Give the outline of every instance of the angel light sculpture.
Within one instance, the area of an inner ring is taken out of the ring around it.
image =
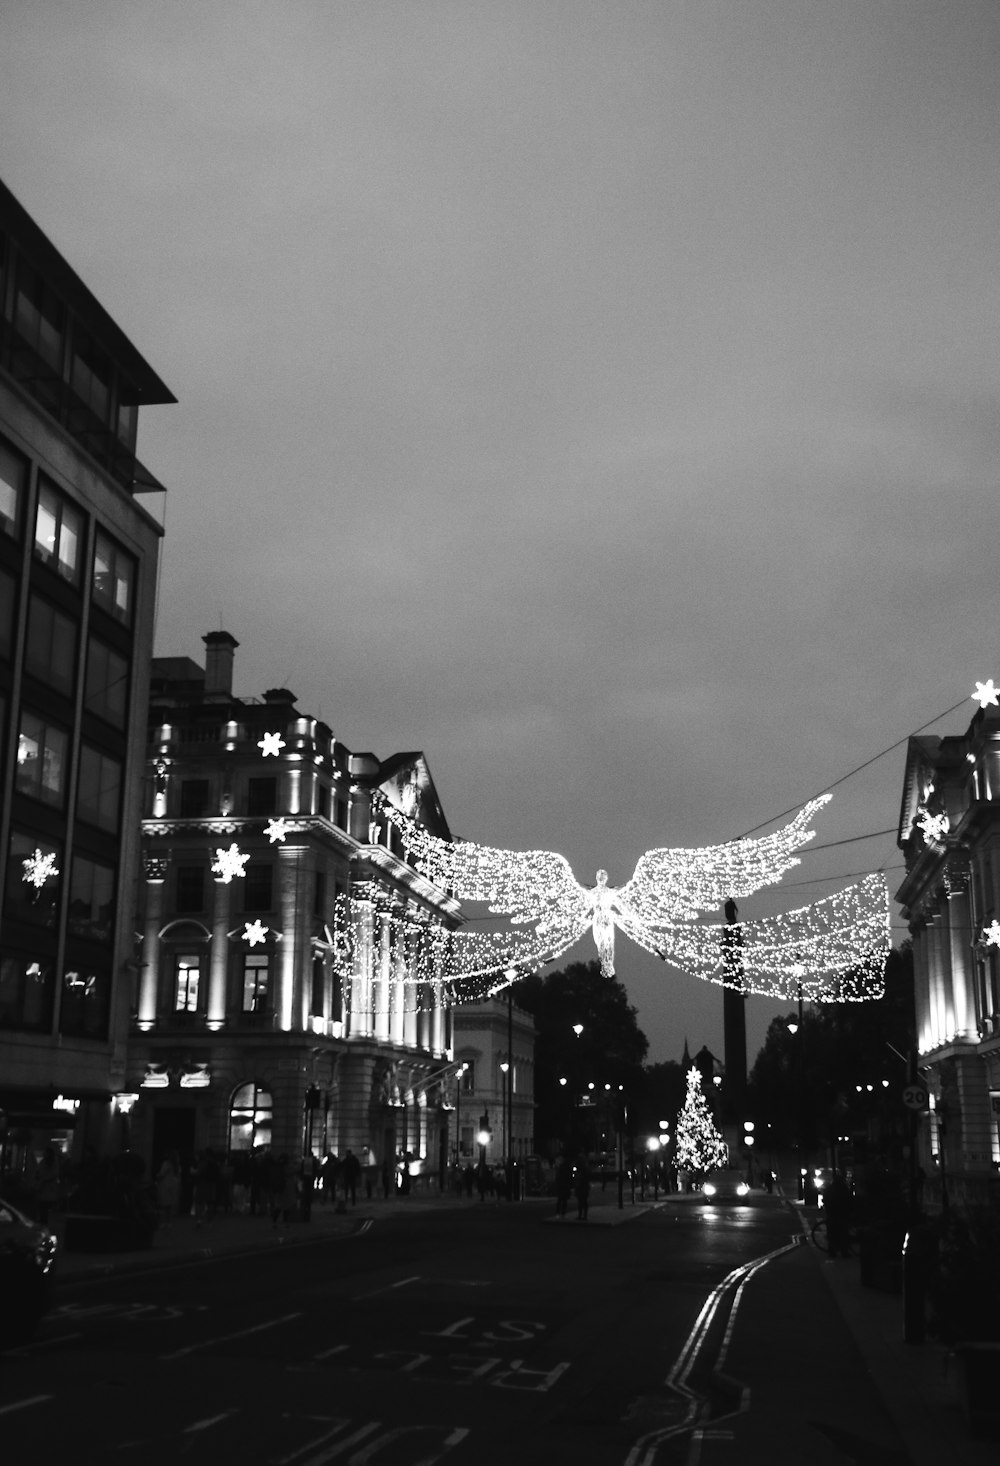
[[[549,851],[520,852],[432,836],[387,799],[380,806],[425,876],[460,900],[486,902],[491,914],[508,917],[512,926],[529,931],[491,934],[451,932],[445,975],[453,982],[495,974],[495,991],[521,972],[552,962],[591,929],[605,976],[613,976],[615,928],[663,960],[706,980],[779,997],[803,995],[814,1001],[861,999],[879,994],[889,942],[888,892],[882,876],[871,876],[828,899],[780,916],[733,926],[697,922],[706,913],[777,882],[800,861],[793,852],[815,837],[809,821],[831,796],[827,793],[808,802],[787,824],[767,836],[696,849],[658,848],[642,854],[629,881],[619,888],[609,886],[607,872],[599,869],[594,887],[580,885],[563,855]]]

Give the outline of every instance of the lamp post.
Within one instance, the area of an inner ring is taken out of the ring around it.
[[[456,1164],[461,1169],[461,1137],[460,1108],[463,1077],[468,1068],[467,1062],[463,1062],[456,1073]]]
[[[502,1077],[501,1112],[502,1122],[501,1152],[503,1159],[505,1179],[508,1199],[510,1199],[510,1187],[511,1177],[509,1153],[510,1147],[509,1081],[512,1069],[512,1065],[509,1058],[500,1062],[499,1066]]]

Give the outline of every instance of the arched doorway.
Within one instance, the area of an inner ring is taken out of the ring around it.
[[[229,1126],[229,1153],[234,1154],[251,1152],[270,1146],[272,1133],[272,1094],[254,1082],[249,1082],[240,1086],[234,1091],[230,1105]]]

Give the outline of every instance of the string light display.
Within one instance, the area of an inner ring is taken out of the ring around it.
[[[264,732],[262,739],[258,741],[257,746],[261,749],[262,757],[272,756],[279,757],[281,749],[287,745],[279,732]]]
[[[245,923],[245,929],[242,935],[243,940],[251,947],[265,942],[269,928],[258,919]]]
[[[995,918],[983,931],[982,940],[985,945],[1000,947],[1000,923]]]
[[[235,878],[243,878],[245,874],[245,867],[250,858],[250,853],[241,853],[235,842],[228,849],[216,848],[216,859],[210,868],[212,873],[218,876],[222,883],[228,884]]]
[[[338,967],[344,980],[370,982],[372,955],[377,945],[384,971],[405,974],[392,980],[411,987],[444,986],[454,1001],[474,1001],[500,990],[521,975],[554,961],[591,928],[605,975],[614,976],[614,928],[670,964],[703,980],[780,998],[806,993],[811,1001],[856,1001],[879,996],[890,937],[888,892],[883,876],[874,875],[819,903],[773,918],[731,926],[695,921],[706,911],[774,883],[799,862],[793,851],[814,837],[808,822],[830,797],[826,794],[807,803],[787,825],[770,835],[701,849],[657,849],[642,855],[628,884],[614,889],[600,870],[594,888],[581,887],[563,856],[551,851],[516,852],[435,837],[382,795],[375,802],[427,879],[461,900],[486,902],[491,915],[509,917],[510,927],[501,932],[449,931],[430,918],[424,924],[384,903],[377,888],[341,900],[336,918]]]
[[[22,879],[25,883],[30,884],[40,891],[50,877],[57,877],[60,873],[56,863],[57,858],[54,852],[44,853],[37,847],[33,853],[22,861],[23,874]]]
[[[269,818],[265,827],[265,831],[271,844],[284,842],[289,826],[282,816]]]
[[[729,1156],[726,1142],[715,1126],[702,1086],[702,1076],[697,1067],[692,1067],[687,1074],[687,1092],[684,1106],[678,1116],[676,1130],[676,1156],[678,1168],[700,1174],[727,1164]]]

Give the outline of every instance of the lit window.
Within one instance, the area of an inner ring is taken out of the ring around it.
[[[0,534],[15,536],[18,531],[20,504],[22,500],[27,477],[26,463],[0,440]]]
[[[179,1012],[193,1013],[197,1011],[198,1002],[201,958],[199,954],[177,954],[174,964],[174,1011]]]
[[[269,1006],[270,982],[270,960],[267,954],[245,954],[243,961],[243,978],[242,1011],[246,1013],[259,1013],[267,1010]]]
[[[96,536],[93,575],[93,601],[125,626],[131,622],[135,572],[134,560],[106,534],[98,530]]]
[[[75,583],[78,579],[83,529],[83,516],[48,485],[44,483],[40,485],[35,530],[35,554],[42,562],[51,566],[62,578]]]
[[[17,755],[16,788],[20,792],[54,806],[62,806],[66,780],[68,738],[65,732],[26,710],[22,713]]]

